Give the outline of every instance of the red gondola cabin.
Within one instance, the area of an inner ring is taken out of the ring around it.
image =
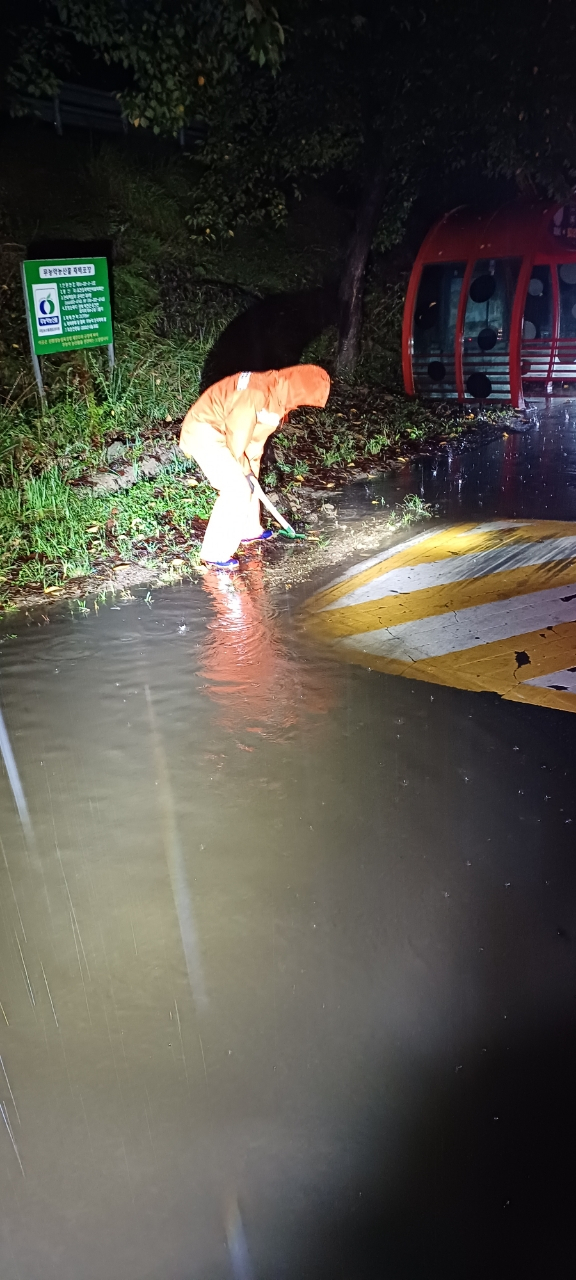
[[[491,215],[479,215],[464,207],[445,215],[424,240],[412,272],[405,305],[402,348],[405,391],[430,399],[487,400],[522,407],[526,398],[576,396],[576,205],[517,204],[503,207]]]

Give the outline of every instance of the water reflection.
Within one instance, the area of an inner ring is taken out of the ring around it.
[[[199,672],[206,682],[204,691],[218,708],[217,723],[232,732],[245,732],[281,741],[288,731],[327,712],[333,704],[332,683],[313,669],[304,667],[288,649],[282,632],[282,618],[265,589],[263,562],[255,558],[235,577],[212,573],[205,575],[204,588],[211,600],[213,615],[208,624]]]
[[[146,684],[145,691],[149,721],[153,744],[156,776],[162,819],[163,843],[178,921],[188,977],[197,1011],[204,1012],[208,1003],[205,987],[202,960],[193,904],[177,822],[176,809],[165,752],[158,729],[150,688]]]
[[[442,518],[514,517],[576,519],[576,406],[569,404],[533,414],[533,425],[524,432],[510,432],[502,439],[457,455],[449,449],[439,457],[424,457],[392,477],[385,477],[374,485],[374,492],[394,502],[400,501],[405,493],[419,491]]]
[[[27,804],[12,747],[1,709],[0,711],[0,753],[12,792],[24,834],[29,848],[33,847],[34,837]]]
[[[291,591],[269,603],[256,556],[231,585],[182,586],[78,616],[58,605],[43,632],[26,619],[9,623],[20,635],[1,648],[3,713],[40,853],[38,866],[28,857],[8,778],[0,778],[0,1122],[0,1280],[228,1280],[395,1276],[395,1280],[570,1276],[574,1269],[569,1131],[574,1077],[575,806],[572,761],[576,748],[576,718],[480,695],[304,658],[291,623]],[[491,456],[492,489],[469,462],[455,464],[450,483],[464,474],[463,501],[478,516],[475,486],[483,485],[484,515],[503,502],[500,452]],[[425,477],[425,500],[457,500],[440,474]],[[541,515],[534,492],[529,515]]]

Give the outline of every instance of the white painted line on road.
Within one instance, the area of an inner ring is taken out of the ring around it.
[[[536,687],[551,689],[558,691],[576,693],[576,666],[575,666],[544,675],[526,680],[522,683]]]
[[[429,538],[429,533],[427,531],[384,550],[354,566],[330,582],[330,588],[343,583],[347,580],[393,557],[400,551],[404,551]]]
[[[325,606],[322,613],[384,598],[388,595],[411,592],[454,582],[481,577],[520,568],[576,559],[576,536],[551,539],[540,542],[503,544],[485,551],[459,555],[448,559],[400,567],[373,579]]]
[[[404,623],[389,627],[348,636],[340,640],[340,646],[372,653],[402,661],[415,662],[425,658],[437,657],[531,632],[562,623],[576,621],[576,581],[569,585],[502,600]]]
[[[430,539],[430,532],[427,530],[390,547],[355,565],[330,582],[330,587],[336,586],[359,574],[393,557],[399,552],[403,552],[417,545]],[[513,530],[531,522],[525,521],[494,521],[475,525],[470,525],[458,532],[457,537],[469,537],[501,530]]]

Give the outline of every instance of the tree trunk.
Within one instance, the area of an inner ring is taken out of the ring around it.
[[[352,370],[358,357],[362,317],[362,306],[366,265],[372,242],[380,217],[386,189],[388,175],[383,166],[379,166],[368,183],[356,217],[356,222],[341,280],[339,303],[339,342],[337,364],[338,370]]]

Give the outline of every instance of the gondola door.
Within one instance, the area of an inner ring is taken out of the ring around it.
[[[522,385],[525,396],[543,396],[549,393],[555,349],[556,328],[552,268],[548,265],[534,265],[529,279],[524,306],[520,352]]]

